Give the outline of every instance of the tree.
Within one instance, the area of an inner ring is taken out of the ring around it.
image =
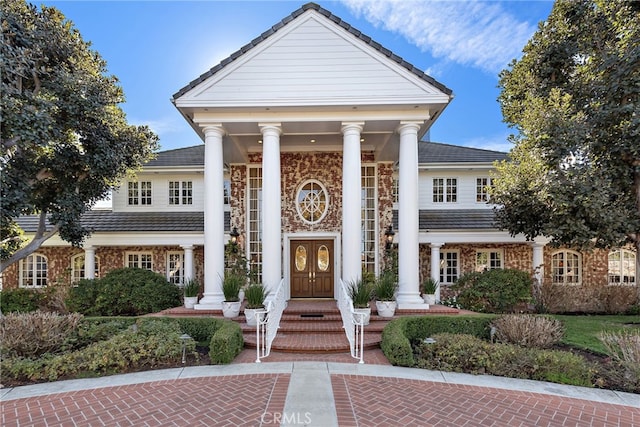
[[[559,0],[524,49],[522,59],[513,61],[500,75],[500,102],[505,122],[518,132],[509,138],[515,145],[508,160],[498,164],[492,194],[493,202],[499,205],[497,216],[500,226],[514,234],[523,233],[529,240],[542,234],[551,237],[553,244],[583,248],[609,248],[632,243],[638,255],[636,272],[640,273],[640,119],[639,111],[640,69],[640,2],[596,0]]]
[[[2,235],[0,270],[32,253],[46,240],[57,233],[66,241],[78,246],[89,233],[80,223],[80,216],[108,194],[129,171],[137,169],[152,156],[159,138],[146,126],[133,126],[128,124],[124,113],[118,105],[125,100],[117,78],[106,74],[106,62],[84,41],[76,28],[57,9],[43,6],[40,10],[22,0],[0,0],[2,39],[0,50],[2,77],[0,104],[2,119],[0,134],[1,209],[0,228]],[[15,218],[27,214],[39,214],[39,228],[33,239],[25,245]]]

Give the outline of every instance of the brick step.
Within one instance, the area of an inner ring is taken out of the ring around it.
[[[286,353],[341,353],[350,351],[350,346],[345,334],[309,333],[302,334],[298,333],[290,333],[278,331],[271,348],[272,351]],[[364,345],[365,349],[379,348],[381,340],[381,333],[377,332],[365,333],[364,338]],[[245,347],[252,348],[256,348],[256,340],[255,333],[249,335],[244,333]]]

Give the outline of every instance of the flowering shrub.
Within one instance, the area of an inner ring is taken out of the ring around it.
[[[559,320],[547,317],[530,315],[525,314],[521,315],[512,314],[503,316],[493,321],[492,325],[495,329],[495,339],[502,342],[516,344],[525,347],[548,348],[560,342],[563,337],[563,328],[562,324]]]
[[[1,347],[2,353],[16,356],[29,357],[38,356],[45,353],[62,350],[66,341],[68,341],[78,328],[79,323],[83,316],[77,313],[64,315],[39,311],[28,313],[10,313],[0,317],[0,336],[2,336]]]

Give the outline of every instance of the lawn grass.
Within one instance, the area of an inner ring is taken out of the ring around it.
[[[553,315],[553,317],[562,321],[565,328],[565,335],[561,343],[577,348],[600,354],[607,354],[606,350],[598,338],[599,334],[604,331],[612,332],[631,329],[631,328],[640,330],[640,316],[636,315]]]

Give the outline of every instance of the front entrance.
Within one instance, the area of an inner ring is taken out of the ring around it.
[[[291,257],[290,264],[291,298],[332,298],[334,294],[334,276],[333,267],[334,263],[333,256],[333,240],[296,240],[290,242],[290,251]]]

